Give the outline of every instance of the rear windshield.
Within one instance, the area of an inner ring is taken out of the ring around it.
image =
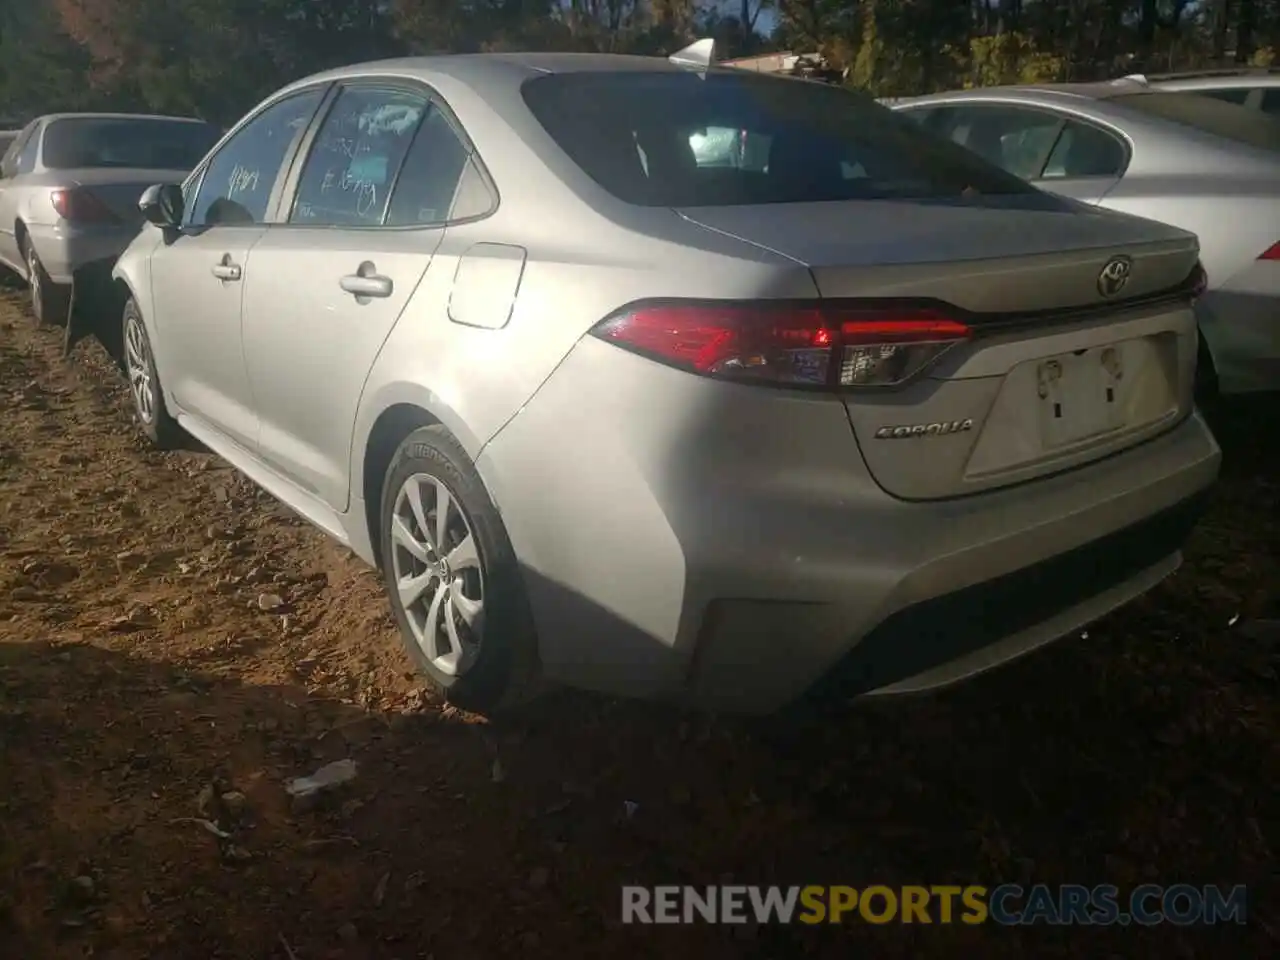
[[[710,206],[893,198],[918,199],[1035,192],[1031,186],[956,145],[921,131],[916,124],[860,94],[823,84],[765,77],[729,70],[712,70],[704,77],[692,72],[555,73],[525,82],[522,93],[529,108],[550,135],[587,174],[622,201],[644,206]]]
[[[68,118],[52,121],[45,130],[43,144],[43,165],[51,169],[107,168],[135,168],[191,170],[220,137],[219,130],[212,125],[201,122],[140,118],[94,118]]]
[[[1115,97],[1114,101],[1122,106],[1148,115],[1175,122],[1224,139],[1272,151],[1280,151],[1280,122],[1261,112],[1209,97],[1173,92],[1123,94]]]

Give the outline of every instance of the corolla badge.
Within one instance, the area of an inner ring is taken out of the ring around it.
[[[974,420],[966,418],[961,420],[880,427],[874,433],[875,439],[911,439],[915,438],[944,436],[956,433],[967,432],[974,428]]]
[[[1129,281],[1132,271],[1132,258],[1121,255],[1112,258],[1104,265],[1098,277],[1097,286],[1099,293],[1105,298],[1114,297],[1122,291]]]

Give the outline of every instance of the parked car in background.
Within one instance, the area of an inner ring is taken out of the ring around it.
[[[0,129],[0,155],[2,155],[16,139],[21,132],[20,130],[6,130]]]
[[[60,321],[67,311],[71,285],[78,271],[91,265],[114,260],[136,234],[142,220],[136,204],[143,188],[159,179],[181,179],[218,139],[218,128],[196,119],[119,114],[47,114],[30,122],[11,143],[0,162],[0,262],[28,280],[34,314],[41,321]]]
[[[127,369],[140,428],[162,446],[186,431],[382,572],[404,641],[421,670],[456,703],[483,710],[524,699],[543,678],[617,693],[676,698],[725,709],[766,712],[813,688],[838,697],[926,689],[970,676],[1065,634],[1149,589],[1174,569],[1221,455],[1192,401],[1198,242],[1186,230],[1077,205],[1045,193],[861,96],[824,84],[653,58],[588,54],[492,54],[373,62],[310,77],[277,92],[243,119],[182,184],[156,185],[142,200],[149,222],[114,268],[131,297],[121,316]]]
[[[1122,79],[1154,90],[1191,93],[1216,99],[1280,117],[1280,68],[1240,68],[1233,69],[1161,74],[1134,74]]]
[[[1198,305],[1204,348],[1201,365],[1204,394],[1280,390],[1280,120],[1218,100],[1147,89],[1131,82],[971,89],[922,97],[894,106],[928,130],[963,145],[1041,188],[1084,202],[1165,222],[1198,234],[1209,288]]]

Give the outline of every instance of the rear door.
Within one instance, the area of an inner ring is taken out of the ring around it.
[[[1093,122],[1048,109],[1008,103],[975,101],[938,108],[925,122],[926,129],[945,136],[1042,189],[1088,203],[1097,203],[1118,183],[1128,165],[1129,153],[1126,141],[1119,134]]]
[[[345,509],[349,490],[349,453],[355,415],[367,373],[432,260],[443,231],[468,152],[447,109],[424,86],[398,81],[365,80],[341,85],[293,171],[272,227],[253,250],[254,270],[245,293],[244,340],[246,362],[261,423],[259,454],[276,470],[338,511]]]

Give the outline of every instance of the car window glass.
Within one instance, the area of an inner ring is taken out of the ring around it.
[[[5,177],[16,176],[18,155],[31,137],[34,129],[34,124],[30,124],[19,132],[15,138],[8,146],[0,160],[0,170]]]
[[[291,223],[331,226],[376,226],[382,223],[392,188],[428,104],[424,94],[403,90],[353,87],[342,91],[322,124],[302,171],[290,217]]]
[[[701,168],[724,167],[763,172],[767,169],[772,137],[751,131],[711,126],[691,131],[688,139],[697,166]]]
[[[1021,194],[1035,189],[943,139],[931,136],[914,121],[899,115],[864,94],[821,84],[792,83],[739,71],[712,71],[704,75],[691,72],[602,72],[551,74],[529,79],[522,87],[522,96],[539,123],[587,176],[625,202],[648,206],[706,206],[901,198],[956,198],[982,194]]]
[[[1126,151],[1122,143],[1113,135],[1090,125],[1069,121],[1055,144],[1043,171],[1043,177],[1047,179],[1060,178],[1107,176],[1119,176],[1125,165]]]
[[[224,144],[205,168],[189,222],[196,226],[261,223],[265,217],[272,190],[284,159],[294,139],[309,122],[322,96],[322,90],[310,90],[275,103],[258,115]]]
[[[31,173],[35,169],[40,137],[32,133],[20,149],[16,159],[16,175]]]
[[[197,164],[221,136],[216,126],[205,122],[152,118],[96,117],[70,117],[49,122],[44,135],[43,167],[50,169],[128,168],[188,171]]]
[[[1206,97],[1231,103],[1243,105],[1252,91],[1248,88],[1232,88],[1228,89],[1202,90],[1193,92]]]
[[[1032,179],[1039,176],[1044,159],[1053,146],[1062,122],[1059,116],[1045,111],[1004,105],[979,106],[975,105],[956,109],[950,128],[950,137],[954,141],[1022,179]]]
[[[468,164],[469,152],[445,114],[433,106],[428,113],[413,142],[392,195],[386,221],[388,225],[397,226],[440,223],[448,219],[464,170]]]
[[[1280,115],[1280,88],[1273,88],[1265,90],[1261,104],[1261,110],[1267,114]]]

